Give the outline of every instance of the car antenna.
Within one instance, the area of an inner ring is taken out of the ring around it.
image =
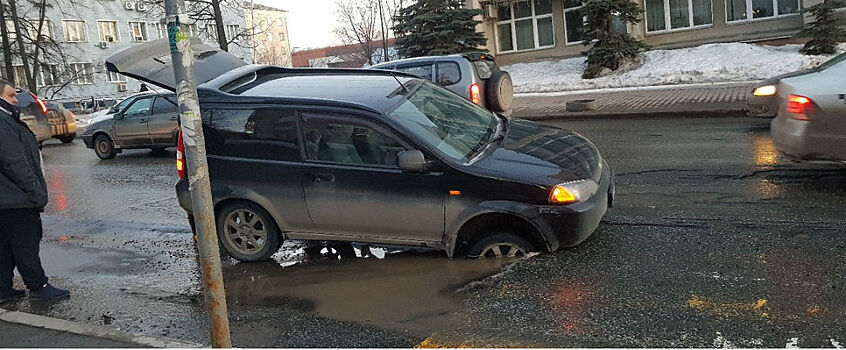
[[[405,93],[410,93],[410,92],[401,82],[396,76],[393,72],[390,72],[391,76],[396,80],[401,87]]]

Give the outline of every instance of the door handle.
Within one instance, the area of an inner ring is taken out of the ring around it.
[[[146,123],[147,121],[147,119],[141,118],[143,119],[139,119],[138,122],[139,123]]]
[[[328,182],[334,182],[335,178],[336,177],[332,174],[326,173],[319,173],[314,175],[314,181],[315,183]]]
[[[176,120],[179,118],[176,116],[172,117],[170,117],[169,120]]]

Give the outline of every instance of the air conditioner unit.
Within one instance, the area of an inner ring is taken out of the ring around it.
[[[102,41],[104,42],[99,42],[98,47],[102,48],[100,49],[104,49],[108,48],[108,42]]]
[[[124,3],[124,6],[126,10],[133,10],[135,7],[133,3],[128,1]]]
[[[146,3],[140,2],[139,2],[135,4],[135,9],[138,11],[143,12],[147,11],[148,8]]]
[[[125,83],[119,83],[117,86],[117,90],[120,92],[125,92],[127,91],[127,87]]]
[[[497,9],[495,5],[491,4],[485,4],[483,8],[483,17],[486,19],[494,19],[498,17]]]

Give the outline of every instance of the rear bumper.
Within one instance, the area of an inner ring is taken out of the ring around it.
[[[768,117],[774,117],[777,113],[779,104],[779,100],[776,95],[772,96],[755,96],[751,94],[748,96],[747,105],[748,115],[751,117],[759,117],[763,118]]]
[[[189,184],[187,179],[181,179],[176,182],[175,189],[179,205],[183,208],[189,216],[193,215],[191,196],[189,189]]]
[[[846,161],[846,136],[830,134],[828,130],[819,130],[812,121],[797,120],[778,115],[771,123],[771,134],[775,148],[781,153],[792,159],[802,161],[831,161],[842,162]]]

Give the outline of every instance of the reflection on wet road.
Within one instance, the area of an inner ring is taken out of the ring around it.
[[[789,163],[777,154],[768,135],[767,119],[663,119],[659,120],[599,120],[556,123],[592,139],[617,174],[617,201],[593,236],[582,245],[501,266],[496,262],[446,258],[443,252],[386,249],[344,245],[321,246],[288,240],[270,262],[243,264],[225,258],[224,271],[235,346],[319,347],[502,346],[757,347],[833,347],[846,341],[846,290],[846,171],[840,166]],[[110,161],[101,161],[80,143],[46,145],[44,161],[52,199],[45,215],[44,262],[53,282],[70,288],[74,297],[56,304],[39,304],[25,300],[6,307],[149,334],[205,343],[207,331],[190,232],[175,198],[172,154],[157,157],[149,151],[129,151]]]

